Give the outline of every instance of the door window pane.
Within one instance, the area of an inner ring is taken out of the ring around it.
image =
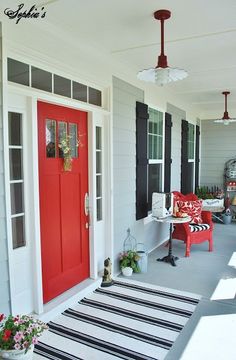
[[[11,213],[12,215],[22,213],[24,212],[23,205],[23,183],[13,183],[10,185],[11,203]]]
[[[71,155],[73,158],[77,158],[78,156],[78,140],[77,124],[71,123],[69,123],[69,138],[71,153]]]
[[[18,180],[22,179],[23,175],[22,166],[22,149],[9,149],[10,175],[10,180]]]
[[[46,154],[47,158],[55,158],[56,156],[56,121],[54,120],[46,120]]]
[[[96,127],[96,148],[97,150],[101,150],[101,127]]]
[[[37,89],[43,90],[45,91],[52,92],[52,73],[49,72],[32,66],[31,69],[31,86]]]
[[[102,219],[102,199],[100,198],[101,199],[97,199],[97,221],[103,220]]]
[[[25,239],[24,220],[24,216],[18,216],[20,217],[16,217],[12,218],[12,233],[13,249],[19,248],[20,247],[25,246]]]
[[[71,96],[71,80],[68,79],[57,75],[54,75],[54,93],[60,95],[65,96],[70,98]]]
[[[67,123],[65,122],[58,122],[58,144],[61,144],[61,141],[64,139],[66,139],[67,133]],[[60,158],[64,158],[64,154],[62,149],[59,146],[59,156]]]
[[[22,129],[21,119],[21,114],[17,113],[9,112],[8,116],[9,132],[9,145],[17,146],[21,146],[22,144],[22,134],[21,127]]]
[[[102,195],[102,180],[101,175],[97,175],[96,178],[96,195],[97,197],[101,197]]]
[[[96,152],[96,173],[101,173],[101,152]]]
[[[10,58],[9,57],[7,62],[8,64],[8,81],[10,81],[24,85],[29,86],[29,65],[26,64],[16,60]]]

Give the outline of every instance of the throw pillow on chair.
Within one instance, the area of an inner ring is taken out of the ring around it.
[[[190,256],[190,249],[192,244],[199,244],[205,241],[209,241],[209,251],[213,251],[213,241],[212,237],[213,229],[213,224],[210,212],[202,211],[202,200],[198,199],[195,194],[190,194],[184,195],[178,192],[173,192],[174,196],[174,202],[178,207],[180,212],[186,213],[191,217],[191,221],[188,223],[175,224],[173,235],[173,239],[182,240],[186,245],[185,257]]]
[[[179,200],[176,202],[179,212],[183,213],[187,213],[191,218],[190,223],[202,224],[203,223],[201,215],[202,209],[202,200],[198,200],[188,201]]]

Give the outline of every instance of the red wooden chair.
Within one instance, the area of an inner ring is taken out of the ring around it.
[[[176,224],[171,238],[184,241],[186,245],[186,249],[185,256],[188,257],[190,256],[190,249],[192,244],[198,244],[208,240],[209,244],[209,251],[213,251],[213,238],[212,240],[213,225],[211,213],[208,211],[202,211],[201,216],[203,223],[199,224],[188,223]],[[174,197],[174,203],[179,200],[182,201],[191,201],[198,200],[198,198],[195,194],[191,193],[186,195],[184,195],[177,191],[173,191]]]

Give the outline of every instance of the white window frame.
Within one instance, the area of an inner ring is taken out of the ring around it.
[[[148,110],[151,109],[159,112],[162,113],[162,134],[161,136],[158,134],[157,133],[157,137],[160,137],[162,136],[162,159],[149,159],[149,119],[148,119],[147,138],[147,147],[148,161],[147,176],[149,172],[149,165],[154,164],[161,164],[161,184],[160,188],[162,193],[164,189],[164,160],[165,140],[165,111],[164,111],[159,108],[150,105],[149,107],[148,105]],[[148,178],[147,185],[147,200],[148,202],[149,192],[149,180]]]

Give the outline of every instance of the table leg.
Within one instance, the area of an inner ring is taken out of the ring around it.
[[[168,263],[169,263],[173,266],[177,266],[176,265],[175,261],[178,260],[178,257],[172,255],[172,239],[173,225],[174,224],[170,223],[170,227],[169,242],[169,246],[168,255],[162,258],[157,259],[157,261],[162,261]]]

